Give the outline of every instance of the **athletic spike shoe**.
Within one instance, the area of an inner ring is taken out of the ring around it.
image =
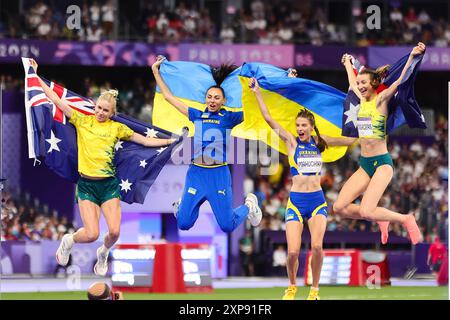
[[[105,251],[101,249],[104,247],[103,245],[97,249],[97,261],[94,267],[94,273],[98,276],[105,276],[108,270],[108,263],[107,265],[108,255],[109,251]]]
[[[68,263],[73,243],[73,239],[72,241],[72,245],[69,238],[73,236],[72,234],[67,234],[65,235],[64,235],[58,248],[56,252],[56,259],[59,265],[65,267]]]
[[[311,287],[309,294],[307,298],[307,300],[320,300],[319,292],[320,291],[312,288]]]
[[[285,293],[282,299],[283,300],[294,300],[297,291],[297,287],[294,285],[289,285],[287,289],[286,288]]]
[[[176,219],[177,217],[177,216],[179,209],[181,201],[181,198],[179,199],[172,204],[173,210],[173,212]]]
[[[249,193],[246,198],[245,203],[249,208],[249,211],[248,218],[250,222],[253,227],[257,227],[260,223],[262,219],[262,212],[258,205],[258,200],[255,194],[251,193]]]

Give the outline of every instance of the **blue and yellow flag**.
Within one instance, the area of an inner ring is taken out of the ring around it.
[[[308,110],[314,114],[317,126],[321,134],[333,137],[341,137],[341,124],[345,94],[337,89],[319,82],[298,78],[288,78],[286,70],[262,63],[245,63],[229,75],[221,85],[226,95],[226,109],[233,111],[244,111],[244,122],[234,128],[231,133],[235,137],[262,141],[282,153],[287,154],[286,146],[273,131],[265,121],[260,111],[254,94],[248,86],[249,78],[254,77],[258,80],[266,104],[273,118],[284,128],[296,136],[295,121],[298,112],[304,108]],[[160,68],[161,76],[173,94],[190,106],[201,110],[205,110],[205,100],[206,90],[215,83],[209,66],[204,64],[189,62],[170,62],[164,61]],[[184,126],[189,126],[191,136],[194,130],[192,123],[165,100],[157,87],[154,101],[153,124],[163,129],[179,134]],[[323,161],[328,162],[336,161],[345,154],[347,147],[329,147],[323,154]]]
[[[207,89],[216,84],[209,65],[199,63],[182,61],[170,62],[166,60],[160,65],[160,73],[165,83],[173,95],[191,107],[195,108],[202,111],[206,108],[205,99]],[[162,129],[175,133],[182,133],[182,127],[189,127],[189,136],[193,136],[194,132],[194,125],[187,118],[168,102],[164,98],[160,91],[159,87],[157,87],[154,99],[154,105],[152,119],[152,123]],[[225,92],[226,96],[226,100],[225,109],[232,111],[242,111],[241,86],[238,76],[240,72],[240,67],[228,75],[221,85]],[[234,135],[234,129],[231,134]]]

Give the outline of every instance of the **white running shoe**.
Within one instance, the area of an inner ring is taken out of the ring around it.
[[[177,217],[177,216],[179,209],[181,201],[181,199],[180,197],[177,201],[172,204],[173,208],[173,212],[176,219]]]
[[[58,264],[64,267],[68,264],[69,259],[73,243],[72,244],[71,246],[69,238],[70,237],[74,236],[71,234],[68,234],[64,235],[58,248],[56,252],[56,259]]]
[[[251,193],[249,193],[246,198],[245,203],[249,208],[249,212],[248,217],[252,226],[255,227],[259,225],[262,219],[262,212],[258,205],[258,200],[255,194]]]
[[[106,252],[106,255],[102,249],[103,245],[97,249],[97,261],[94,267],[94,273],[98,276],[105,276],[108,270],[108,263],[107,265],[109,251]]]

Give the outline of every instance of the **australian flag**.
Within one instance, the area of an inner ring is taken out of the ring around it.
[[[424,55],[419,55],[414,58],[395,94],[388,103],[388,116],[386,125],[387,134],[391,133],[393,130],[406,123],[412,128],[427,128],[424,117],[415,98],[414,89],[414,81]],[[360,105],[360,101],[356,94],[350,88],[344,102],[344,110],[342,122],[342,135],[350,137],[358,137],[357,122],[357,116]],[[388,87],[399,78],[410,54],[408,54],[391,66],[386,76],[377,90],[378,93],[382,91]],[[353,58],[352,63],[355,74],[357,74],[365,68],[357,59]]]
[[[76,129],[60,110],[47,97],[39,83],[38,77],[31,66],[28,58],[22,58],[23,65],[25,70],[25,105],[27,124],[29,158],[39,159],[45,159],[45,164],[60,176],[75,183],[79,179],[78,171]],[[120,183],[122,201],[129,203],[143,203],[148,191],[164,166],[170,158],[172,151],[181,143],[187,132],[182,136],[178,136],[178,141],[167,147],[147,147],[126,141],[118,141],[115,146],[114,164],[116,169],[116,177]],[[94,114],[95,103],[90,99],[81,96],[59,85],[41,78],[60,98],[67,100],[73,109],[88,115]],[[124,115],[118,114],[111,119],[124,124],[134,131],[147,137],[168,138],[174,137],[171,133],[149,125]]]

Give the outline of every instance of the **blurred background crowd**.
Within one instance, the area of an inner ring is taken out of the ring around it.
[[[142,0],[129,2],[120,0],[78,0],[71,1],[30,0],[22,2],[18,9],[0,14],[0,37],[12,38],[53,40],[60,39],[88,41],[113,40],[136,40],[151,43],[244,43],[277,44],[287,43],[320,45],[327,44],[343,44],[360,46],[414,44],[419,41],[439,47],[447,47],[450,42],[450,25],[449,12],[442,3],[435,3],[431,7],[426,0],[416,2],[414,7],[407,6],[399,0],[379,1],[340,1],[308,0],[304,1],[260,0],[244,0],[241,7],[234,4],[234,1],[208,2],[198,0],[190,1],[160,1]],[[367,16],[366,9],[369,4],[377,4],[382,10],[382,31],[369,33],[365,23]],[[70,5],[78,6],[81,16],[79,29],[71,30],[66,23],[66,9]]]

